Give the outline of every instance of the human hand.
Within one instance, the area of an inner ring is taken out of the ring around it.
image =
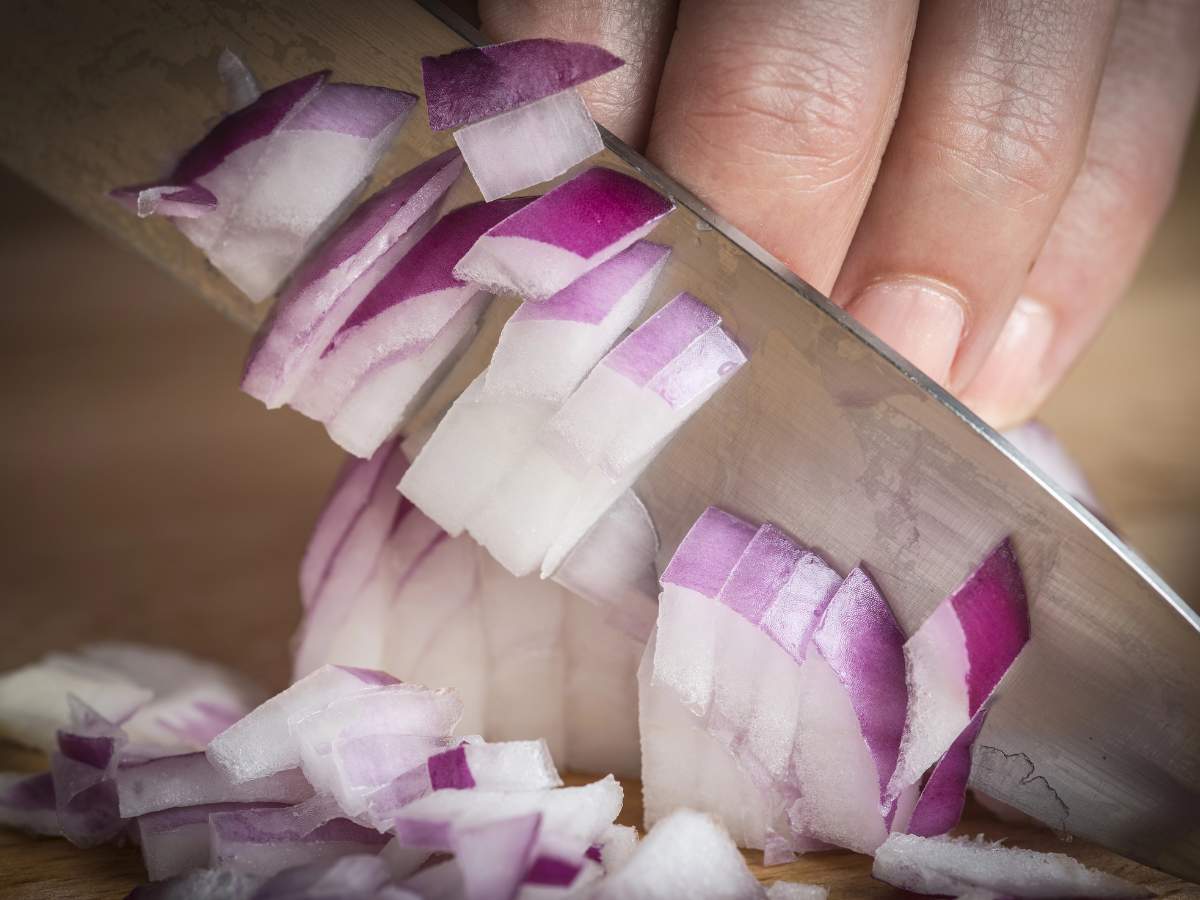
[[[998,428],[1030,417],[1090,341],[1124,292],[1173,191],[1200,79],[1200,2],[1190,0],[677,0],[479,0],[483,28],[496,41],[541,36],[596,43],[622,56],[628,65],[583,88],[596,119],[647,156]]]

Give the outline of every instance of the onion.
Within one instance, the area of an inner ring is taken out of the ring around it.
[[[893,834],[877,851],[872,872],[875,878],[906,890],[924,894],[956,895],[969,893],[973,896],[1025,898],[1114,898],[1139,898],[1151,896],[1151,892],[1115,877],[1086,867],[1065,855],[1018,849],[967,838],[926,838],[913,835]]]
[[[887,793],[894,797],[913,784],[942,756],[966,729],[1029,639],[1030,629],[1024,584],[1011,542],[1007,539],[996,547],[954,593],[941,603],[904,645],[909,703],[899,759]]]
[[[209,818],[211,833],[211,864],[218,868],[225,868],[256,875],[269,876],[298,865],[331,861],[345,856],[378,851],[387,840],[383,835],[343,818],[333,819],[311,830],[296,826],[293,813],[287,808],[231,811],[214,813]]]
[[[230,110],[235,111],[248,106],[258,99],[262,92],[260,85],[253,73],[240,57],[226,47],[219,56],[217,64],[218,74],[226,88]]]
[[[328,72],[318,72],[271,89],[226,116],[191,150],[162,182],[117,189],[112,195],[142,216],[157,214],[169,216],[186,236],[239,288],[256,302],[271,294],[360,188],[416,103],[414,95],[377,87],[327,83]],[[238,103],[250,96],[246,74],[224,54],[219,68],[232,79]],[[320,179],[314,183],[313,172],[320,172]]]
[[[681,293],[608,353],[548,422],[520,465],[492,490],[489,501],[468,523],[468,532],[511,572],[520,576],[536,570],[552,572],[611,505],[618,499],[682,424],[744,363],[745,357],[720,326],[720,318],[694,297]]]
[[[673,204],[641,181],[612,169],[593,167],[548,192],[485,232],[454,267],[457,277],[496,292],[511,291],[530,301],[546,300],[591,269],[608,260],[647,235],[673,208]]]
[[[137,821],[137,831],[148,876],[153,882],[176,876],[191,870],[206,867],[209,862],[211,849],[209,816],[214,813],[253,809],[253,805],[230,803],[219,803],[162,810],[141,815]]]
[[[379,281],[342,324],[290,401],[294,408],[313,419],[324,422],[332,438],[355,455],[370,456],[396,429],[427,383],[472,331],[487,294],[455,277],[452,268],[481,233],[528,202],[525,198],[465,206],[446,215],[402,258]]]
[[[379,892],[386,889],[389,873],[386,863],[374,854],[352,854],[335,860],[331,863],[317,862],[281,872],[268,880],[254,896],[254,900],[341,900],[370,900],[382,896]]]
[[[258,876],[227,870],[201,869],[169,880],[139,886],[132,891],[126,900],[251,900],[263,880]]]
[[[0,773],[0,825],[21,830],[34,835],[61,836],[62,832],[57,813],[53,778],[49,772],[32,775],[21,773]]]
[[[206,753],[212,764],[235,784],[249,781],[297,767],[300,762],[300,751],[296,742],[290,739],[290,722],[322,709],[334,700],[398,682],[384,672],[344,666],[323,666],[256,708],[216,737],[208,745]]]
[[[202,751],[157,759],[120,767],[115,774],[120,816],[129,819],[172,808],[255,801],[289,804],[301,802],[312,795],[312,787],[297,769],[286,770],[257,779],[235,784],[211,764]]]
[[[461,533],[470,515],[478,510],[497,483],[516,466],[546,421],[641,311],[669,250],[641,241],[584,276],[543,304],[524,303],[503,327],[490,367],[459,397],[415,459],[399,489],[453,536]]]
[[[1057,484],[1059,488],[1076,498],[1082,505],[1101,518],[1101,505],[1081,468],[1064,447],[1050,428],[1043,423],[1032,420],[1002,433],[1003,437],[1031,462],[1051,481]]]
[[[529,870],[541,827],[542,816],[538,811],[505,819],[457,828],[453,837],[453,851],[462,876],[464,900],[512,900]]]
[[[113,778],[126,737],[119,729],[72,695],[69,699],[71,710],[69,726],[58,731],[58,751],[52,754],[50,768],[59,823],[63,836],[78,847],[93,847],[112,841],[124,831],[125,825],[119,814],[116,790]]]
[[[622,65],[624,61],[596,46],[545,39],[533,39],[459,50],[440,56],[421,59],[430,126],[434,131],[462,128],[454,134],[484,198],[490,200],[555,177],[603,148],[601,138],[575,87]]]
[[[291,398],[342,325],[374,287],[433,225],[438,207],[462,171],[462,158],[452,149],[426,161],[390,183],[362,204],[314,253],[292,277],[252,346],[241,388],[271,408],[279,407]]]

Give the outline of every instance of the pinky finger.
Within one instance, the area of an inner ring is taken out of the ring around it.
[[[982,368],[961,394],[964,402],[997,429],[1012,426],[1033,414],[1097,333],[1131,282],[1145,249],[1172,197],[1200,81],[1200,5],[1190,0],[1124,0],[1098,97],[1084,162],[1016,304]]]

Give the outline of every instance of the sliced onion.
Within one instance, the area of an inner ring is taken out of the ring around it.
[[[426,161],[390,183],[362,204],[316,251],[292,277],[252,346],[241,388],[271,408],[279,407],[291,398],[340,327],[380,280],[433,225],[438,207],[462,171],[463,163],[459,152],[450,150]]]
[[[925,783],[903,830],[916,835],[928,837],[944,834],[958,824],[964,807],[966,790],[972,766],[972,747],[985,721],[987,710],[986,704],[977,711],[968,726],[955,740],[935,765]]]
[[[212,740],[206,751],[209,761],[234,783],[246,782],[297,767],[300,762],[299,746],[290,736],[289,722],[321,709],[336,699],[398,682],[384,672],[351,667],[327,665],[320,668],[262,704]]]
[[[556,177],[604,149],[601,136],[579,93],[572,88],[482,121],[467,125],[454,133],[455,140],[485,200],[493,200]]]
[[[636,851],[640,838],[636,828],[623,825],[611,825],[595,846],[597,859],[602,865],[606,874],[611,874],[625,865]]]
[[[588,785],[541,791],[524,791],[505,793],[480,790],[450,790],[436,791],[400,809],[393,824],[397,838],[409,845],[452,852],[455,833],[460,829],[501,819],[536,812],[542,814],[542,827],[545,832],[583,841],[585,847],[595,843],[616,818],[622,804],[623,790],[613,777],[609,776]]]
[[[60,828],[64,837],[78,847],[93,847],[112,841],[124,831],[125,825],[119,814],[116,789],[113,778],[126,738],[120,729],[73,696],[69,696],[71,712],[68,726],[58,731],[58,751],[52,754],[50,767]]]
[[[754,900],[765,897],[765,890],[753,876],[729,835],[709,817],[689,809],[681,809],[657,823],[641,842],[626,863],[602,882],[592,896],[597,900],[658,900],[669,897],[702,897],[714,900]]]
[[[542,816],[538,811],[506,819],[465,826],[455,830],[453,837],[453,850],[462,875],[464,900],[513,900],[530,866],[541,828]]]
[[[120,814],[123,818],[130,819],[173,808],[230,803],[256,802],[299,803],[312,795],[312,788],[298,769],[285,770],[262,778],[235,784],[213,766],[202,751],[162,758],[120,767],[115,774]]]
[[[827,900],[829,890],[822,886],[791,882],[777,881],[767,887],[766,892],[766,900]]]
[[[451,129],[487,118],[568,89],[606,73],[622,65],[621,59],[601,48],[586,44],[546,39],[528,39],[475,48],[464,48],[441,56],[421,58],[422,71],[431,131]]]
[[[610,169],[593,167],[555,188],[485,232],[454,267],[457,277],[496,292],[511,291],[531,301],[546,300],[588,271],[606,261],[645,236],[674,208],[672,203],[638,180]]]
[[[177,226],[230,280],[256,302],[272,293],[362,185],[416,103],[414,95],[377,87],[327,83],[328,72],[303,77],[263,93],[248,105],[229,113],[186,155],[162,183],[116,190],[117,198],[144,215],[157,213],[172,216]],[[221,67],[228,73],[231,67],[227,60]],[[213,206],[201,191],[216,199]],[[319,182],[314,183],[313,172],[320,172]]]
[[[269,876],[299,865],[332,861],[347,856],[378,851],[387,841],[386,837],[346,819],[334,819],[312,830],[296,826],[293,814],[285,808],[236,811],[215,813],[210,816],[212,865],[254,875]]]
[[[872,873],[875,878],[902,889],[924,894],[955,895],[975,892],[994,897],[1031,898],[1109,898],[1116,899],[1150,897],[1152,892],[1111,875],[1087,868],[1066,855],[1024,850],[967,838],[931,838],[894,833],[876,852]]]
[[[20,773],[0,773],[0,825],[21,830],[34,835],[60,836],[62,832],[56,807],[53,778],[49,772],[31,775]]]
[[[1030,626],[1023,579],[1010,540],[999,544],[955,592],[941,603],[904,645],[910,699],[899,760],[888,790],[893,797],[917,781],[925,770],[939,759],[966,728],[1029,640]]]
[[[200,869],[165,881],[137,886],[126,900],[250,900],[264,880],[258,876],[222,869]]]
[[[425,865],[432,855],[430,851],[420,848],[407,847],[393,837],[379,853],[378,858],[385,863],[394,881],[402,881],[409,878]]]
[[[466,206],[448,213],[387,272],[341,325],[289,402],[308,417],[324,422],[334,438],[358,456],[369,456],[397,427],[427,381],[450,356],[473,327],[487,294],[455,277],[453,267],[481,233],[529,202],[525,198]]]
[[[147,874],[151,881],[164,880],[208,865],[211,851],[209,816],[214,813],[253,809],[254,805],[231,803],[219,803],[163,810],[142,815],[137,821],[137,831]]]
[[[262,92],[260,85],[253,73],[240,57],[226,47],[219,56],[217,64],[218,74],[226,88],[228,96],[228,104],[231,111],[236,111],[250,105],[258,99]]]

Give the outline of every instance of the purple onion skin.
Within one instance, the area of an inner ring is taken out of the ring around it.
[[[453,273],[454,266],[483,233],[530,202],[530,198],[515,198],[487,203],[471,204],[448,213],[419,241],[375,287],[343,325],[338,334],[342,334],[360,325],[393,306],[430,293],[464,285]]]
[[[497,115],[570,88],[611,71],[624,64],[622,59],[598,47],[586,44],[548,39],[528,39],[477,48],[465,48],[441,56],[421,58],[422,72],[431,131],[441,131],[455,128]]]
[[[608,168],[594,166],[546,193],[527,208],[503,221],[489,232],[489,236],[522,238],[556,246],[588,259],[627,235],[668,214],[674,208],[671,202],[640,180]]]
[[[721,318],[709,307],[691,294],[683,292],[666,304],[610,352],[604,359],[604,364],[639,386],[644,386],[694,341],[706,332],[720,324]]]
[[[966,791],[972,763],[972,747],[985,721],[988,709],[985,705],[974,716],[969,724],[935,765],[921,792],[906,829],[908,833],[928,837],[945,834],[958,824],[964,808]]]
[[[709,507],[696,521],[676,551],[661,578],[662,582],[696,591],[710,598],[716,598],[730,573],[755,535],[755,527],[715,507]]]

